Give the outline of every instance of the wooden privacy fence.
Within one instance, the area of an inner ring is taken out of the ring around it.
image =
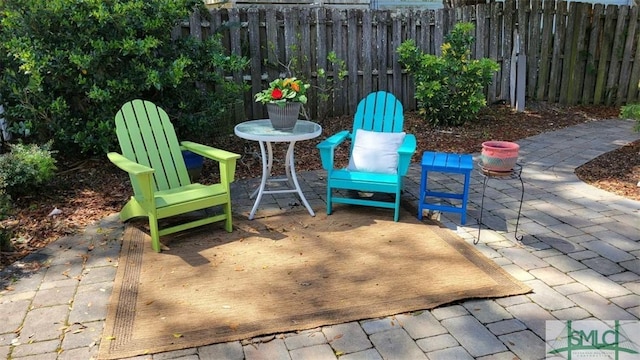
[[[639,101],[638,83],[640,79],[638,7],[598,5],[535,0],[529,1],[508,1],[450,9],[382,11],[362,9],[334,9],[318,7],[227,9],[211,10],[209,21],[204,21],[194,15],[187,26],[183,26],[182,34],[204,38],[215,32],[220,32],[230,53],[243,55],[250,59],[250,66],[245,72],[232,75],[236,81],[246,81],[252,89],[244,97],[244,118],[265,117],[264,105],[253,102],[253,95],[263,89],[270,80],[286,74],[287,67],[294,70],[294,75],[312,83],[307,109],[312,119],[354,113],[358,101],[371,91],[387,89],[399,97],[407,110],[415,109],[414,83],[410,75],[403,71],[396,49],[405,40],[413,38],[424,52],[439,55],[445,37],[457,22],[466,21],[474,23],[476,41],[472,50],[475,58],[487,57],[496,60],[500,67],[486,93],[489,102],[511,100],[516,87],[521,87],[527,99],[572,104],[620,104]],[[332,51],[344,65],[338,66],[327,59]],[[339,76],[340,70],[347,71],[344,79]],[[520,61],[520,73],[516,75],[517,61]]]

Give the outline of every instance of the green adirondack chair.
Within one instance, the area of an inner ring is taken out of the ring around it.
[[[352,132],[344,130],[333,135],[316,146],[320,151],[323,168],[327,171],[327,214],[331,215],[333,203],[339,203],[387,208],[394,209],[394,221],[398,221],[403,180],[408,171],[412,156],[416,150],[416,139],[414,135],[403,132],[403,107],[400,101],[391,93],[380,91],[370,94],[359,102],[354,117]],[[348,142],[350,139],[350,159],[348,168],[335,168],[333,154],[337,147]],[[382,201],[375,198],[341,196],[339,189],[365,193],[384,193],[391,194],[395,197],[394,201]]]
[[[134,100],[124,104],[115,116],[116,130],[122,153],[111,152],[107,154],[111,162],[129,174],[134,194],[120,212],[122,222],[137,217],[148,217],[153,250],[161,252],[160,236],[220,221],[225,221],[225,230],[232,232],[232,219],[230,189],[230,183],[234,180],[236,161],[240,155],[188,141],[178,142],[174,129],[166,112],[152,102],[140,100]],[[186,150],[219,162],[220,182],[210,185],[191,183],[181,150]],[[222,213],[159,229],[158,220],[209,208],[221,205]]]

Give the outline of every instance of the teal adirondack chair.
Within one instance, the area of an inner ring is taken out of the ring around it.
[[[321,156],[322,166],[327,172],[327,214],[331,215],[333,202],[395,209],[394,221],[398,221],[403,180],[408,171],[412,156],[416,150],[416,139],[414,135],[403,133],[403,105],[394,95],[387,92],[379,91],[370,94],[359,102],[354,118],[352,133],[345,130],[331,136],[317,145]],[[394,202],[365,198],[340,196],[337,189],[342,189],[368,193],[392,193],[395,197]],[[337,169],[334,164],[334,150],[346,141],[350,139],[350,162],[347,168]]]
[[[230,189],[230,183],[234,180],[236,161],[240,155],[188,141],[178,142],[174,129],[166,112],[152,102],[140,100],[134,100],[124,104],[115,116],[116,130],[122,153],[111,152],[107,154],[111,162],[129,174],[134,194],[120,212],[120,217],[123,222],[136,217],[148,217],[153,250],[161,251],[160,236],[220,221],[225,221],[225,231],[232,232],[232,219]],[[191,183],[181,150],[187,150],[218,162],[221,182],[210,185]],[[222,206],[222,213],[159,229],[158,220],[209,208],[215,206]]]

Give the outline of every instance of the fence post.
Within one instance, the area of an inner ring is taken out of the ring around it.
[[[525,107],[526,77],[526,55],[523,47],[520,46],[519,34],[517,30],[514,33],[514,42],[511,59],[510,88],[510,95],[511,107],[515,107],[518,112],[524,111]]]

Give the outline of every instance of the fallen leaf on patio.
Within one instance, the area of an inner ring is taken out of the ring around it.
[[[108,336],[104,339],[109,340],[114,340],[117,338],[113,336]]]
[[[176,338],[180,338],[184,336],[183,335],[179,333],[175,333],[172,335]]]

